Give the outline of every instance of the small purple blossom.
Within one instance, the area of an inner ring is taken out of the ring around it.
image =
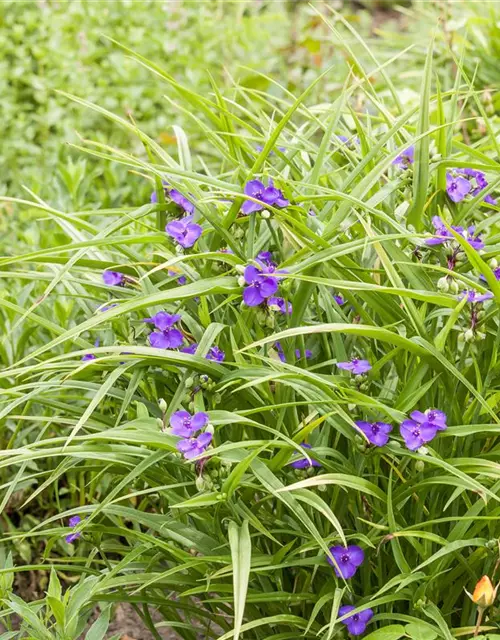
[[[273,257],[272,252],[268,251],[262,251],[257,255],[256,259],[258,262],[263,264],[267,266],[276,267],[276,263],[273,261]]]
[[[410,415],[411,419],[403,421],[400,427],[400,431],[407,447],[413,451],[418,449],[434,438],[438,431],[446,430],[447,426],[447,417],[445,413],[437,409],[428,409],[423,413],[419,411],[413,411]]]
[[[246,183],[244,190],[245,195],[252,197],[260,202],[247,200],[243,203],[241,211],[246,215],[262,210],[267,206],[273,206],[279,208],[287,207],[290,203],[284,196],[281,190],[277,189],[274,185],[272,179],[269,179],[267,188],[261,180],[252,180]]]
[[[266,301],[268,308],[274,311],[278,311],[282,314],[287,315],[291,315],[293,308],[291,303],[287,301],[283,298],[274,296],[270,296]]]
[[[202,227],[192,221],[194,216],[190,215],[183,218],[169,222],[165,227],[166,233],[174,239],[178,244],[184,248],[189,248],[193,246],[202,234]]]
[[[315,460],[311,458],[310,463],[307,458],[303,457],[304,458],[299,458],[294,460],[289,463],[289,467],[290,466],[296,469],[305,469],[311,467],[321,467],[321,464]],[[311,445],[303,442],[301,445],[302,448],[311,449]]]
[[[436,236],[426,239],[426,244],[430,246],[442,244],[454,239],[454,237],[450,230],[445,226],[442,220],[439,216],[434,216],[432,219],[432,223],[436,231]],[[466,232],[462,226],[451,225],[451,229],[466,239],[471,247],[477,250],[484,248],[484,243],[480,236],[481,235],[474,235],[475,231],[475,226],[469,226]]]
[[[373,610],[369,608],[346,618],[341,622],[348,627],[347,628],[349,633],[354,636],[363,634],[368,623],[370,622],[374,615]],[[339,608],[339,616],[343,617],[355,609],[355,607],[351,605],[345,605]]]
[[[93,354],[89,353],[85,354],[84,355],[81,359],[83,362],[95,360],[96,358],[97,357]],[[94,344],[94,347],[99,347],[100,341],[101,340],[97,339]]]
[[[497,205],[497,200],[490,194],[489,194],[485,196],[484,201],[486,203],[492,205]]]
[[[72,532],[65,537],[66,542],[71,544],[77,540],[81,536],[81,532]],[[68,522],[69,526],[74,529],[81,521],[81,517],[77,515],[71,517]]]
[[[171,432],[173,435],[180,436],[184,438],[192,438],[195,433],[199,431],[207,425],[209,421],[209,416],[204,412],[198,412],[193,415],[186,411],[182,410],[173,413],[170,419]]]
[[[345,304],[345,300],[341,294],[335,294],[334,293],[333,298],[338,305],[341,306]]]
[[[358,567],[364,562],[364,552],[358,545],[351,545],[346,547],[338,546],[334,546],[329,549],[336,562],[337,566],[335,566],[332,560],[327,556],[327,560],[334,568],[336,576],[341,577],[347,580],[354,576]]]
[[[187,277],[183,275],[179,275],[179,272],[175,269],[168,269],[167,274],[168,272],[168,276],[172,277],[176,277],[177,275],[177,281],[179,285],[183,285],[187,283]]]
[[[164,311],[160,311],[153,316],[148,318],[144,318],[142,322],[154,324],[155,328],[163,331],[170,328],[175,324],[180,321],[182,315],[176,314],[170,314]]]
[[[304,354],[305,359],[309,359],[312,358],[313,354],[311,350],[309,349],[305,349]],[[296,358],[300,359],[302,357],[300,349],[296,349],[295,352]]]
[[[337,367],[344,370],[350,371],[356,375],[361,375],[369,371],[372,367],[369,361],[360,359],[352,359],[351,361],[343,362],[337,362]]]
[[[355,423],[360,430],[365,434],[370,443],[378,447],[386,445],[389,439],[389,435],[393,428],[393,426],[389,424],[381,422],[377,422],[371,423],[363,421],[356,421]]]
[[[152,332],[149,337],[150,345],[155,348],[172,349],[180,347],[184,339],[182,333],[178,329],[172,328],[174,324],[178,322],[182,317],[178,314],[170,314],[164,311],[162,311],[149,318],[142,320],[147,323],[152,323],[158,331]]]
[[[474,304],[476,303],[480,303],[493,298],[493,292],[487,292],[482,294],[472,289],[468,290],[464,290],[458,297],[460,299],[466,298],[468,303]]]
[[[276,293],[278,289],[278,284],[275,277],[270,277],[264,272],[264,268],[268,269],[271,267],[265,267],[259,268],[253,265],[249,265],[245,268],[244,275],[245,284],[250,285],[244,288],[243,295],[243,299],[246,305],[252,307],[257,306]]]
[[[467,240],[470,246],[476,250],[480,250],[484,248],[484,243],[479,234],[474,236],[475,230],[475,226],[469,226],[467,230],[466,240]]]
[[[168,183],[163,182],[165,198],[170,197],[172,201],[176,204],[187,213],[190,214],[194,213],[195,208],[193,203],[188,200],[185,196],[175,189],[168,189]],[[151,195],[151,203],[156,204],[158,201],[157,191],[153,191]]]
[[[198,345],[197,343],[194,343],[186,347],[184,347],[180,350],[181,352],[189,354],[194,355],[197,349]]]
[[[109,270],[105,270],[102,275],[103,280],[106,285],[113,286],[123,286],[126,280],[126,276],[119,272]]]
[[[407,169],[410,165],[414,163],[414,157],[415,149],[414,145],[412,145],[403,151],[393,160],[392,164],[402,169]]]
[[[460,175],[454,176],[449,172],[446,175],[446,190],[449,197],[453,202],[457,203],[463,200],[468,195],[472,188],[471,183],[467,179]]]
[[[225,352],[221,350],[218,346],[214,346],[209,349],[209,350],[206,356],[205,355],[206,359],[217,362],[223,362],[225,358]]]
[[[213,436],[211,432],[204,432],[196,438],[188,438],[178,441],[176,445],[177,449],[184,454],[185,459],[192,459],[202,454],[210,444]]]

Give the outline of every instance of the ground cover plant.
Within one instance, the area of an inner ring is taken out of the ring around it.
[[[0,506],[2,534],[0,584],[2,638],[68,639],[105,637],[115,603],[130,603],[154,638],[171,629],[181,638],[327,639],[360,636],[374,640],[498,637],[500,614],[495,602],[499,563],[499,347],[498,306],[500,300],[498,118],[489,73],[482,76],[467,57],[491,26],[473,16],[473,39],[450,39],[450,20],[412,48],[370,47],[344,16],[323,5],[300,14],[301,25],[321,24],[333,57],[294,88],[263,72],[264,85],[211,79],[202,91],[121,41],[107,43],[150,77],[156,93],[179,117],[172,144],[164,145],[142,124],[80,94],[57,95],[116,133],[110,140],[86,135],[71,150],[126,177],[129,202],[74,210],[33,193],[1,198],[18,216],[22,234],[1,259],[2,290]],[[36,598],[22,598],[15,586],[15,577],[37,575]],[[66,172],[67,190],[76,194],[83,175],[79,163]],[[426,7],[422,21],[439,17]],[[271,10],[264,2],[255,15]]]

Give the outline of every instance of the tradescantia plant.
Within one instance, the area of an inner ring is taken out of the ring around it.
[[[477,603],[465,595],[484,574],[494,578],[498,559],[499,475],[498,278],[498,122],[490,121],[485,136],[464,145],[460,124],[482,99],[457,60],[456,75],[434,81],[432,42],[422,72],[420,102],[403,108],[389,63],[363,62],[344,39],[355,66],[344,87],[320,105],[309,102],[314,85],[296,98],[278,84],[268,94],[236,87],[199,96],[144,57],[134,56],[162,82],[211,150],[191,149],[187,132],[177,128],[177,155],[170,154],[135,125],[81,98],[72,99],[138,136],[144,147],[143,155],[89,141],[80,145],[89,154],[127,166],[140,194],[136,207],[73,215],[40,202],[9,200],[41,213],[37,224],[65,234],[66,243],[0,260],[18,294],[1,297],[4,329],[1,415],[6,424],[1,458],[3,507],[20,494],[22,498],[2,542],[14,548],[28,539],[36,554],[5,572],[52,569],[53,600],[23,605],[7,586],[2,592],[5,620],[14,611],[26,620],[20,637],[37,637],[37,623],[42,617],[51,637],[78,637],[92,605],[130,601],[156,636],[163,626],[173,628],[181,638],[328,638],[367,634],[374,638],[448,639],[498,629],[498,613],[490,601],[477,629]],[[80,594],[68,628],[62,613],[76,588]],[[79,583],[62,595],[56,576]]]

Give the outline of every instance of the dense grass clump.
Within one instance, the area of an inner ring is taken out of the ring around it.
[[[495,640],[500,618],[495,602],[499,549],[499,333],[500,274],[498,118],[490,87],[476,81],[466,53],[478,41],[462,41],[458,51],[446,28],[412,50],[384,48],[381,60],[346,19],[323,6],[320,15],[312,7],[289,20],[319,20],[343,63],[291,88],[267,72],[261,75],[265,86],[205,77],[210,87],[198,89],[157,62],[115,41],[111,46],[148,74],[155,94],[179,115],[171,145],[161,144],[150,128],[82,95],[57,94],[117,133],[116,141],[85,137],[72,150],[126,173],[130,200],[113,206],[71,209],[31,195],[1,198],[23,231],[1,260],[1,360],[1,525],[3,530],[0,622],[14,630],[1,637],[70,640],[104,638],[114,602],[131,602],[154,637],[170,627],[182,638],[329,639],[365,634],[373,640],[448,640],[480,634]],[[15,593],[14,576],[37,571],[40,591],[32,603]],[[77,193],[81,165],[71,165],[66,184]],[[98,605],[101,615],[86,632],[88,618]]]

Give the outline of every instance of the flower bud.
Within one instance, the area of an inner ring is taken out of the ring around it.
[[[418,449],[418,453],[422,455],[428,455],[429,451],[427,447],[423,446]]]
[[[158,427],[161,429],[163,428],[164,424],[162,419],[160,418],[156,418],[156,422]]]
[[[497,259],[495,258],[491,258],[493,259],[490,259],[489,263],[488,263],[491,269],[495,269],[498,268],[499,264]]]
[[[217,393],[213,396],[213,400],[216,405],[220,404],[222,400],[222,397],[220,393]]]
[[[194,402],[190,402],[188,406],[190,412],[194,412],[195,408],[195,406]]]
[[[238,279],[238,285],[241,287],[245,287],[246,283],[245,278],[242,276],[241,275]]]
[[[453,294],[457,294],[459,291],[459,284],[455,281],[457,280],[451,280],[451,281],[449,284],[449,293]]]
[[[188,389],[193,387],[194,385],[194,381],[193,377],[188,377],[185,382],[185,387],[188,388]]]
[[[477,331],[475,336],[475,340],[476,342],[480,342],[484,340],[486,338],[486,334],[482,332],[478,331]]]
[[[203,374],[201,375],[200,376],[200,382],[202,383],[206,383],[210,381],[209,375]]]
[[[261,213],[261,217],[264,219],[269,219],[271,216],[271,212],[267,210],[262,210]]]
[[[184,252],[184,250],[182,246],[178,245],[176,245],[175,250],[176,253],[179,254],[183,254]]]
[[[449,284],[448,279],[445,275],[444,277],[440,278],[437,283],[437,289],[442,292],[446,293],[449,289]]]
[[[196,477],[195,483],[196,487],[199,492],[203,491],[205,488],[205,483],[204,479],[202,475],[200,475]]]
[[[473,330],[471,329],[466,330],[463,335],[464,337],[465,342],[471,343],[472,342],[475,340],[475,335]]]
[[[275,325],[275,319],[273,315],[270,315],[266,317],[265,323],[268,328],[273,329]]]
[[[164,413],[165,413],[167,409],[167,404],[165,400],[164,399],[160,399],[158,403],[159,407],[163,414]]]
[[[206,432],[213,434],[214,432],[214,426],[210,423],[206,426],[205,431]]]
[[[183,404],[189,404],[189,403],[191,400],[191,395],[188,393],[184,395],[183,400]]]
[[[483,609],[491,606],[494,602],[496,598],[497,589],[493,587],[492,583],[489,577],[485,575],[477,583],[472,596],[469,595],[474,603]]]
[[[420,460],[417,460],[415,463],[415,468],[417,472],[423,472],[425,468],[425,464],[424,461]]]

